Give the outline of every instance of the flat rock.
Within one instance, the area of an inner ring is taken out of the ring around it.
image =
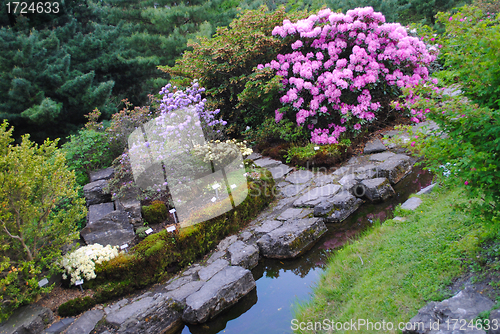
[[[283,222],[282,221],[272,220],[266,220],[259,226],[254,230],[255,234],[260,237],[264,234],[268,233],[282,226]]]
[[[116,210],[108,214],[102,218],[81,230],[80,234],[84,240],[88,245],[98,243],[104,246],[109,245],[115,246],[130,243],[134,240],[135,236],[134,230],[132,225],[129,221],[128,214],[123,211]]]
[[[269,168],[276,167],[282,164],[281,161],[276,160],[268,158],[263,158],[255,161],[254,160],[255,165],[260,166],[258,167]]]
[[[293,184],[302,184],[307,182],[312,179],[314,175],[311,171],[307,170],[299,170],[297,171],[292,173],[286,177],[286,181],[287,181]]]
[[[186,307],[181,318],[186,322],[192,324],[202,323],[218,314],[232,305],[255,288],[256,284],[251,272],[247,269],[236,266],[229,266],[218,273],[211,279],[203,285],[201,289],[187,297],[186,302]]]
[[[46,323],[51,323],[54,319],[53,313],[50,309],[35,305],[27,305],[16,310],[9,319],[0,325],[0,334],[38,334],[43,332]]]
[[[108,203],[103,203],[91,205],[89,206],[88,211],[87,220],[88,220],[87,224],[91,225],[92,224],[105,216],[115,210],[114,207],[114,203],[112,202],[106,202]]]
[[[276,220],[284,221],[296,218],[303,218],[303,215],[301,215],[304,209],[300,208],[288,208],[277,217]]]
[[[246,232],[242,232],[239,236],[239,238],[243,241],[247,241],[253,237],[254,236],[253,233],[252,233],[248,231],[244,231]]]
[[[364,154],[369,154],[386,151],[387,149],[380,139],[374,139],[374,140],[367,142],[364,149]]]
[[[221,258],[225,255],[226,255],[226,250],[222,251],[217,251],[213,253],[212,254],[209,258],[206,263],[209,264],[210,264]]]
[[[249,156],[245,158],[247,159],[254,160],[254,161],[259,159],[263,157],[262,156],[260,153],[253,152],[253,153],[249,155]]]
[[[422,189],[416,193],[416,195],[420,195],[427,194],[431,193],[433,189],[437,184],[438,183],[433,183],[435,184],[432,184]]]
[[[230,246],[227,250],[230,256],[232,266],[240,266],[247,269],[251,269],[257,266],[259,258],[259,248],[252,244],[250,246],[242,241],[237,241]]]
[[[353,168],[349,166],[343,166],[335,170],[332,174],[332,175],[340,177],[344,176],[344,175],[352,173]]]
[[[175,290],[181,287],[186,284],[193,282],[195,280],[193,276],[191,275],[187,275],[185,276],[174,278],[165,286],[165,290],[170,291]]]
[[[111,201],[111,195],[108,191],[104,190],[107,184],[107,180],[99,180],[87,184],[83,187],[84,195],[86,199],[87,206],[95,204],[103,203]]]
[[[388,179],[392,184],[396,184],[398,182],[411,171],[412,168],[410,162],[410,157],[401,154],[390,158],[378,165],[378,177],[384,177]]]
[[[199,290],[205,283],[206,282],[202,281],[198,280],[199,281],[193,281],[183,285],[180,287],[174,290],[170,291],[166,293],[166,296],[180,302],[184,302],[187,297],[192,294]]]
[[[237,237],[236,235],[232,235],[225,238],[218,244],[217,249],[217,250],[221,251],[225,251],[231,244],[237,241]]]
[[[64,318],[57,322],[53,324],[42,333],[44,334],[58,334],[62,332],[67,328],[75,321],[75,317],[70,317],[68,318]]]
[[[334,195],[340,191],[341,186],[334,184],[327,184],[327,185],[319,187],[314,188],[306,193],[298,199],[294,201],[293,206],[297,207],[310,206],[308,207],[314,206],[318,204],[325,198],[330,197]]]
[[[281,227],[270,232],[261,237],[257,242],[262,255],[269,258],[275,258],[280,259],[293,258],[299,255],[304,251],[310,248],[327,230],[326,226],[321,218],[309,218],[305,219],[299,219],[282,225]]]
[[[422,202],[422,200],[420,198],[416,197],[412,197],[407,200],[401,205],[401,209],[408,210],[415,210]]]
[[[104,315],[104,311],[100,310],[90,310],[82,314],[67,330],[65,334],[89,334],[94,328],[97,323],[102,319]]]
[[[384,161],[395,155],[395,153],[389,152],[382,152],[384,153],[379,153],[371,155],[369,158],[370,161]]]
[[[114,169],[113,167],[109,167],[109,168],[93,171],[90,172],[89,175],[90,182],[94,182],[100,180],[107,180],[111,179],[114,175]]]
[[[324,217],[326,223],[336,223],[341,222],[358,209],[363,202],[364,201],[360,199],[353,196],[350,192],[344,191],[331,198],[326,199],[314,208],[314,217]]]
[[[439,302],[431,302],[418,311],[418,314],[410,320],[406,327],[412,329],[403,331],[404,334],[454,334],[458,333],[477,334],[487,334],[483,330],[466,326],[464,330],[459,330],[460,320],[464,320],[469,321],[476,318],[480,313],[491,309],[495,303],[482,295],[470,289],[466,288],[453,297]],[[457,327],[453,330],[453,325],[457,319]],[[431,323],[436,325],[435,328],[431,328]],[[419,329],[415,330],[419,324],[421,324]],[[439,326],[436,324],[439,320]]]
[[[308,186],[305,184],[287,184],[281,191],[281,193],[286,197],[292,197],[297,195],[298,194]]]
[[[360,183],[364,186],[364,194],[369,200],[373,202],[384,201],[395,194],[394,190],[391,186],[389,181],[385,178],[375,178],[373,179],[364,180]],[[357,197],[362,197],[361,195]]]
[[[107,314],[106,318],[106,322],[118,328],[116,332],[122,334],[151,333],[164,333],[179,329],[182,325],[181,315],[184,305],[167,296],[165,293],[158,293],[152,296],[150,294],[114,309]]]
[[[314,179],[314,182],[316,186],[322,186],[328,184],[333,183],[334,180],[332,175],[323,175]]]
[[[286,175],[291,171],[292,171],[292,168],[284,164],[282,164],[276,167],[268,168],[269,172],[271,172],[271,173],[273,177],[276,182],[283,180]]]
[[[204,267],[198,271],[198,275],[200,279],[200,280],[207,281],[209,280],[215,275],[223,269],[228,266],[229,266],[229,262],[227,260],[221,259],[217,259],[217,260],[213,262],[213,263],[206,267]]]

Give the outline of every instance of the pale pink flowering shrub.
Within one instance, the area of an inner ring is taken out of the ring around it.
[[[276,121],[280,121],[286,113],[291,113],[299,126],[307,125],[311,132],[311,142],[321,144],[337,143],[341,133],[348,131],[358,134],[363,125],[373,121],[380,113],[388,112],[389,98],[395,98],[399,96],[403,87],[413,87],[421,81],[429,79],[427,66],[436,58],[426,48],[425,44],[416,37],[409,36],[405,28],[396,23],[386,23],[383,15],[375,11],[370,7],[352,9],[345,14],[332,12],[329,8],[322,10],[306,19],[293,23],[285,19],[282,26],[275,27],[272,34],[284,38],[290,38],[292,52],[278,55],[276,59],[265,65],[275,70],[283,79],[284,94],[279,98],[284,107],[275,111]],[[411,111],[412,121],[418,122],[425,119],[425,113],[421,111]]]

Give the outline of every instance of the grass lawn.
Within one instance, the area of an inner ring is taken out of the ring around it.
[[[292,321],[292,329],[299,333],[317,333],[328,332],[328,325],[334,323],[362,319],[373,322],[393,322],[395,330],[370,330],[364,327],[353,330],[334,330],[339,333],[400,333],[397,327],[400,322],[406,323],[410,319],[430,300],[440,301],[451,296],[444,288],[452,283],[453,279],[461,275],[472,259],[481,252],[480,243],[487,236],[493,233],[492,228],[480,223],[468,214],[455,209],[455,205],[466,200],[459,189],[438,189],[432,193],[421,197],[424,201],[415,213],[397,209],[396,216],[407,216],[406,222],[390,220],[367,231],[355,241],[334,254],[330,259],[327,268],[314,290],[313,298],[309,303],[297,306],[295,310],[296,326]],[[316,325],[316,330],[311,330],[311,323],[307,329],[307,321],[322,322],[322,326]],[[302,330],[298,328],[302,321]]]

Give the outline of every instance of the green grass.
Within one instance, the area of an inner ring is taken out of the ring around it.
[[[465,201],[464,197],[458,189],[437,191],[422,197],[424,201],[416,212],[410,213],[397,209],[396,214],[405,215],[408,219],[404,222],[390,220],[365,232],[359,239],[332,255],[326,269],[314,291],[313,299],[309,303],[295,306],[295,318],[301,322],[322,322],[327,319],[331,322],[365,319],[374,322],[379,321],[391,322],[397,326],[401,322],[406,322],[417,314],[418,310],[431,300],[439,301],[449,296],[444,288],[463,272],[466,265],[480,250],[480,243],[488,233],[489,229],[473,219],[469,214],[454,209],[455,205]],[[356,328],[359,331],[334,331],[340,333],[380,333],[380,331]],[[298,333],[309,333],[314,332],[307,329]],[[385,333],[398,333],[398,330],[390,331]]]

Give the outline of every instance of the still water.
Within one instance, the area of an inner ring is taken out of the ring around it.
[[[258,266],[252,270],[253,275],[256,282],[256,288],[228,310],[220,314],[209,322],[199,325],[187,325],[178,333],[183,334],[214,334],[218,333],[259,334],[276,334],[291,333],[291,322],[295,305],[309,301],[314,286],[319,280],[329,256],[337,249],[374,223],[378,218],[381,222],[392,217],[392,212],[395,206],[405,201],[410,195],[431,184],[432,174],[415,167],[412,172],[395,186],[396,195],[384,203],[372,204],[365,204],[341,224],[327,224],[328,231],[315,245],[312,249],[299,258],[288,260],[279,260],[261,259]]]

